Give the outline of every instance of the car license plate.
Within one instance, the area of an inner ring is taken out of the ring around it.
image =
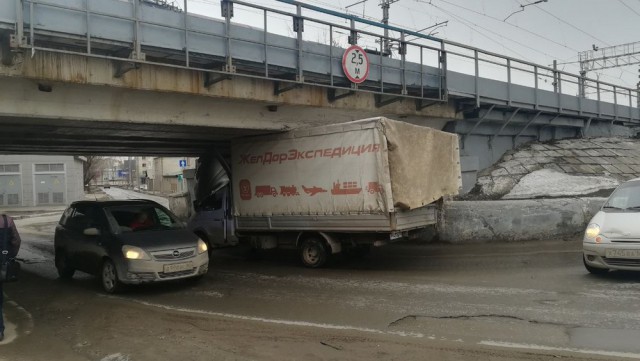
[[[164,265],[164,273],[172,273],[190,270],[194,267],[193,266],[191,262],[188,262],[184,263],[180,263],[174,264]]]
[[[609,258],[615,258],[636,259],[640,259],[640,250],[618,249],[607,249],[606,252],[606,257]]]

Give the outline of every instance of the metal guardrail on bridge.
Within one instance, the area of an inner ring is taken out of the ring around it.
[[[4,0],[0,5],[0,28],[12,32],[12,46],[37,51],[68,53],[115,60],[118,64],[117,77],[145,63],[201,71],[207,74],[205,86],[240,76],[275,81],[274,93],[278,94],[305,85],[321,86],[329,89],[328,98],[334,100],[359,92],[374,93],[379,107],[404,98],[414,99],[418,109],[434,104],[448,101],[450,97],[469,100],[476,107],[491,105],[561,114],[578,117],[636,122],[640,120],[637,89],[627,88],[475,48],[291,0],[277,0],[296,11],[266,7],[242,1],[220,0],[220,17],[204,17],[189,11],[190,0],[181,0],[181,8],[148,5],[151,0]],[[341,60],[347,44],[366,44],[371,64],[368,80],[360,85],[353,84],[343,75]],[[239,10],[252,12],[250,27],[231,20]],[[396,45],[397,54],[384,54],[385,39]],[[282,23],[274,25],[274,19],[285,22],[289,36],[282,34]],[[325,44],[312,36],[326,35]],[[384,37],[384,28],[397,35]],[[578,97],[583,89],[587,97]]]

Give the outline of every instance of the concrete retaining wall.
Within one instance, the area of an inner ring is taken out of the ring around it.
[[[550,239],[577,234],[584,231],[587,223],[603,204],[606,198],[565,198],[557,199],[494,201],[462,201],[446,202],[439,226],[439,237],[441,241],[452,243],[502,241],[517,241]]]
[[[179,218],[184,221],[188,220],[192,214],[192,209],[191,202],[188,192],[183,194],[175,194],[168,196],[169,204],[169,209]]]

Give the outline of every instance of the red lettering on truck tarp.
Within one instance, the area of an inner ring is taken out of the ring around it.
[[[256,197],[261,198],[265,196],[272,195],[270,196],[276,197],[278,194],[276,188],[269,185],[259,185],[261,186],[256,186],[255,193]]]
[[[266,152],[264,155],[263,165],[264,164],[271,163],[272,161],[272,156],[273,156],[272,152]]]
[[[358,182],[354,181],[346,182],[342,182],[338,181],[333,183],[333,187],[331,191],[331,195],[350,195],[359,194],[362,190],[362,188],[358,186]]]
[[[289,161],[322,158],[341,158],[347,156],[359,156],[366,153],[375,153],[381,150],[380,144],[373,143],[364,145],[354,146],[329,148],[306,150],[291,149],[286,153],[279,153],[267,152],[259,155],[245,154],[241,154],[239,164],[259,164],[266,165],[275,163],[280,164]]]
[[[381,185],[377,182],[369,182],[366,188],[366,191],[371,194],[378,193],[382,193],[383,190]]]
[[[252,196],[251,188],[251,184],[249,180],[245,179],[241,180],[240,179],[239,185],[240,197],[241,199],[246,201],[251,200]]]
[[[300,195],[295,185],[290,185],[292,186],[280,186],[280,195],[287,197],[292,196],[296,196]]]
[[[315,186],[311,187],[306,187],[303,185],[302,187],[305,193],[307,193],[309,196],[313,196],[319,193],[326,193],[327,191],[327,190],[320,187]]]

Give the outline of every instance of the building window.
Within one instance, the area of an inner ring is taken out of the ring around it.
[[[20,173],[20,166],[17,164],[7,164],[3,165],[0,165],[0,173]]]
[[[146,163],[142,163],[142,167],[145,168],[146,168],[147,164]]]
[[[49,204],[49,193],[40,192],[36,195],[38,195],[38,204]]]
[[[62,163],[57,163],[55,164],[35,164],[35,171],[38,172],[64,172],[64,164]]]

